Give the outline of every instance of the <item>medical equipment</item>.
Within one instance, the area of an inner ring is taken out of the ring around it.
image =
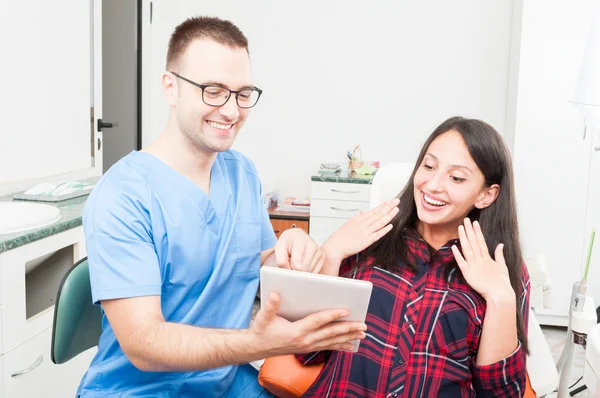
[[[588,380],[594,381],[590,373],[594,369],[598,370],[597,366],[600,359],[597,354],[598,350],[598,335],[597,324],[598,320],[594,301],[593,297],[587,295],[587,277],[595,236],[595,230],[593,228],[583,277],[581,281],[575,282],[573,286],[569,310],[569,320],[566,343],[560,358],[557,364],[557,370],[560,376],[557,398],[566,398],[569,393],[569,384],[574,352],[576,344],[582,345],[586,351],[586,366],[588,354],[592,358],[590,361],[590,371],[588,371]],[[599,394],[600,392],[596,390],[592,390],[597,383],[597,375],[595,384],[586,385],[592,394]],[[588,339],[592,343],[590,352],[587,351]],[[595,364],[595,368],[591,367]]]

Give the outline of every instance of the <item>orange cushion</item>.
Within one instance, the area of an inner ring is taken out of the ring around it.
[[[323,363],[314,365],[304,366],[298,361],[294,355],[284,355],[275,357],[267,358],[264,363],[259,372],[258,379],[260,385],[276,396],[282,398],[297,398],[302,396],[315,381],[324,365]]]
[[[530,380],[528,374],[526,374],[526,385],[525,392],[523,396],[525,398],[536,398],[536,394],[532,388],[530,382]]]

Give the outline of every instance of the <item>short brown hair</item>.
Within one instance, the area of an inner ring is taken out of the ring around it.
[[[170,38],[167,55],[166,64],[168,70],[176,68],[182,56],[191,42],[198,39],[210,39],[218,43],[229,46],[233,48],[244,48],[248,53],[248,40],[238,27],[228,20],[224,20],[214,17],[200,16],[188,19],[176,27]]]

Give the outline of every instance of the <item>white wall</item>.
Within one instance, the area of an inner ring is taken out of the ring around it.
[[[513,1],[484,2],[476,0],[422,2],[394,1],[351,2],[345,1],[311,1],[296,2],[271,0],[243,1],[154,0],[153,5],[153,21],[144,34],[144,108],[143,145],[147,145],[156,138],[164,126],[168,112],[160,87],[169,36],[176,25],[187,17],[200,14],[217,16],[233,20],[249,38],[255,84],[264,90],[263,96],[242,130],[234,147],[247,155],[256,163],[266,190],[277,190],[283,195],[308,196],[310,175],[316,171],[322,161],[344,162],[346,151],[361,143],[365,159],[386,162],[409,161],[414,158],[428,134],[447,117],[458,115],[480,118],[492,124],[503,133],[505,129],[511,43]]]
[[[583,117],[569,101],[573,94],[591,21],[593,0],[570,1],[566,0],[526,0],[523,8],[514,154],[514,163],[522,242],[526,256],[541,254],[546,257],[553,286],[554,305],[552,309],[538,313],[552,316],[567,315],[572,284],[582,276],[583,257],[590,227],[586,228],[586,201],[588,185],[591,133],[583,141],[584,123]],[[590,273],[596,302],[600,304],[600,263],[592,264]],[[600,170],[596,170],[594,184],[600,184]],[[596,210],[596,221],[600,222],[600,213]]]
[[[90,144],[90,1],[74,0],[52,1],[30,0],[26,1],[3,1],[0,7],[0,36],[2,88],[0,94],[0,187],[14,182],[49,176],[91,167]]]

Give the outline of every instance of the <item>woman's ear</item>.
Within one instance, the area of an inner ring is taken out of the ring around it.
[[[485,187],[482,191],[474,205],[477,208],[481,210],[489,206],[494,203],[499,194],[500,190],[500,186],[498,184],[494,184],[489,187]]]

